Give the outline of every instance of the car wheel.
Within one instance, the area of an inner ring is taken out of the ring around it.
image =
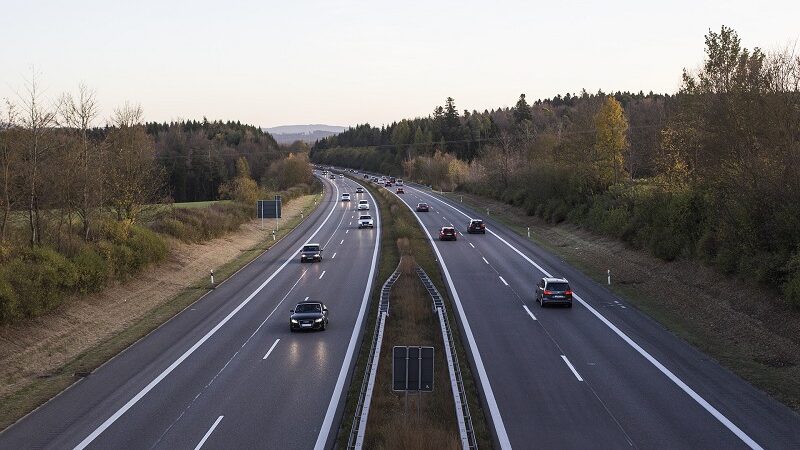
[[[290,332],[293,332],[291,333],[295,332],[295,330],[291,325],[290,328]]]
[[[323,331],[327,330],[326,329],[326,322],[323,321],[321,329]]]
[[[572,308],[573,304],[572,302],[568,303],[567,306],[568,308]]]

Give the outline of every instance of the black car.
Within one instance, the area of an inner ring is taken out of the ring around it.
[[[429,205],[426,203],[418,203],[416,207],[416,211],[419,212],[429,212]]]
[[[290,327],[290,331],[303,330],[325,330],[329,321],[328,316],[328,309],[322,302],[300,302],[291,311],[290,319],[289,323]]]
[[[543,278],[537,283],[536,294],[536,299],[542,307],[548,304],[556,304],[565,305],[572,308],[573,294],[568,281],[563,278],[549,278]]]
[[[319,243],[308,243],[303,246],[301,251],[300,258],[300,263],[308,261],[313,262],[322,262],[322,249]]]
[[[485,234],[486,232],[485,225],[482,220],[478,219],[471,219],[468,225],[467,229],[468,233],[480,233]]]
[[[442,241],[449,240],[453,240],[453,241],[457,240],[457,233],[454,227],[449,226],[445,226],[440,229],[439,236],[439,240]]]

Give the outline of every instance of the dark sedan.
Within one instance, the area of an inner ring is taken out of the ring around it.
[[[291,310],[290,323],[290,331],[303,330],[325,330],[328,323],[328,309],[322,302],[300,302]]]
[[[416,211],[419,212],[429,212],[429,205],[426,203],[418,203],[416,207]]]

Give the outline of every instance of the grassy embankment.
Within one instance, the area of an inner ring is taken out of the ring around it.
[[[491,218],[504,224],[523,237],[530,226],[532,240],[586,274],[599,283],[606,284],[607,269],[612,271],[612,284],[609,289],[660,323],[669,330],[751,383],[795,410],[800,412],[800,314],[782,302],[763,297],[763,292],[751,283],[721,274],[697,261],[681,260],[666,262],[611,238],[598,236],[584,229],[570,225],[551,225],[536,217],[528,216],[523,209],[475,195],[460,192],[444,194],[451,199],[473,209],[478,217],[485,216],[488,208]]]
[[[210,291],[209,279],[204,276],[183,289],[180,293],[155,307],[130,326],[76,356],[70,361],[0,400],[0,431],[18,419],[60,392],[85,374],[89,373],[202,297]],[[214,270],[216,284],[223,282],[237,271],[271,247],[279,240],[290,232],[319,205],[319,194],[309,194],[293,200],[300,203],[301,213],[283,222],[274,242],[271,236],[243,251],[237,257]],[[191,241],[195,237],[207,235],[207,228],[197,226],[196,220],[191,233],[183,236]],[[195,207],[199,214],[190,217],[218,217],[218,212],[207,213]]]
[[[390,308],[370,415],[365,443],[367,448],[452,448],[460,445],[455,419],[454,405],[449,382],[438,320],[432,309],[431,300],[415,273],[411,271],[400,276],[392,291]],[[429,242],[409,209],[392,194],[369,183],[364,183],[378,202],[381,214],[382,228],[379,273],[371,297],[364,336],[345,405],[341,427],[337,439],[337,449],[346,447],[373,333],[381,285],[396,268],[402,255],[406,272],[417,263],[427,272],[445,298],[451,323],[456,323],[439,268]],[[436,349],[434,393],[423,394],[419,420],[416,415],[416,396],[410,396],[407,415],[404,396],[391,392],[391,348],[395,345],[433,345]],[[478,444],[482,448],[491,448],[491,439],[470,367],[466,366],[467,357],[459,335],[455,333],[457,352],[462,365],[464,381]]]

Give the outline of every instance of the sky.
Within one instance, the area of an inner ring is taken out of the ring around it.
[[[348,126],[366,122],[376,125],[429,114],[450,95],[459,109],[481,110],[514,105],[521,92],[531,101],[566,93],[627,90],[675,93],[679,87],[682,68],[695,69],[703,63],[704,35],[725,25],[736,30],[746,48],[760,47],[767,51],[800,45],[800,1],[680,0],[667,2],[614,0],[602,2],[564,1],[348,1],[109,1],[35,1],[0,0],[0,97],[17,103],[34,73],[51,103],[64,92],[76,92],[81,82],[95,91],[104,124],[115,108],[127,102],[141,105],[148,121],[168,121],[186,119],[235,120],[260,126],[319,123]]]

